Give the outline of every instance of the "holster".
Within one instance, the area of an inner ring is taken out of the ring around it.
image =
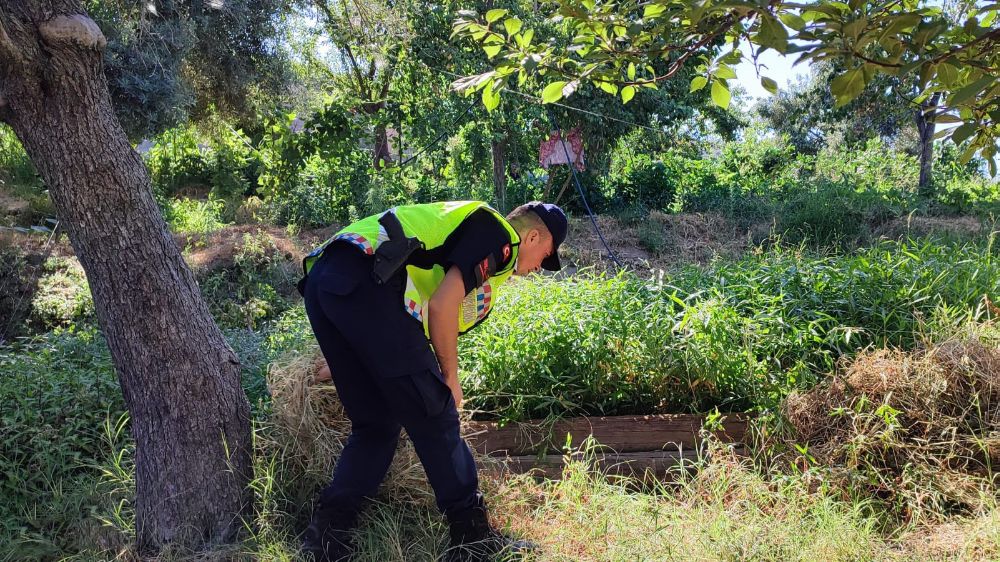
[[[386,283],[404,267],[407,261],[414,251],[423,248],[423,243],[416,238],[406,237],[398,217],[392,212],[386,212],[379,218],[379,222],[385,230],[388,236],[388,240],[380,242],[374,254],[373,278],[378,286]]]

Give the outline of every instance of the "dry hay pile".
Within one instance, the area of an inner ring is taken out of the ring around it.
[[[306,501],[328,483],[335,463],[350,433],[351,424],[345,415],[333,383],[314,383],[315,376],[326,363],[316,344],[305,350],[291,353],[271,365],[268,375],[272,411],[264,442],[265,453],[277,456],[282,462],[286,477],[296,480],[294,495],[298,501]],[[389,501],[419,504],[429,507],[435,506],[433,494],[412,444],[403,430],[393,463],[380,491],[380,495]],[[477,457],[477,463],[485,460]],[[495,463],[489,465],[496,469]]]
[[[950,514],[980,514],[997,500],[997,467],[1000,463],[1000,347],[981,336],[972,334],[915,353],[882,350],[861,354],[828,382],[805,393],[794,393],[786,400],[785,415],[798,434],[794,442],[808,446],[798,463],[816,465],[832,482],[846,490],[860,490],[883,501],[906,520],[940,519]]]

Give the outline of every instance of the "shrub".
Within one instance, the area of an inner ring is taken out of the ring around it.
[[[32,300],[30,321],[35,327],[46,330],[59,326],[67,326],[94,317],[94,303],[84,271],[75,257],[66,258],[54,257],[48,259],[44,265],[43,272]]]
[[[862,150],[826,150],[816,158],[815,178],[845,185],[860,193],[877,194],[887,204],[907,211],[915,207],[919,174],[919,164],[915,158],[904,153],[891,150],[878,138],[869,140]]]
[[[197,237],[203,237],[222,228],[227,225],[222,221],[224,206],[223,202],[215,199],[199,200],[184,198],[168,200],[163,211],[164,217],[173,232],[182,234],[193,235]]]
[[[913,349],[925,336],[969,320],[980,320],[991,314],[983,299],[1000,291],[1000,250],[990,241],[953,246],[926,240],[887,242],[844,255],[822,256],[775,246],[733,262],[716,262],[704,269],[690,268],[649,281],[625,275],[609,279],[585,276],[563,281],[541,278],[505,285],[491,319],[460,341],[469,407],[507,419],[586,414],[597,415],[775,407],[788,390],[811,383],[833,369],[838,359],[871,345]]]
[[[151,177],[154,191],[161,201],[175,195],[178,189],[191,186],[202,186],[206,188],[212,185],[213,173],[213,165],[208,144],[200,139],[195,128],[189,126],[171,129],[161,134],[151,148],[145,153],[144,158]]]
[[[236,246],[233,266],[211,274],[199,284],[215,319],[224,327],[257,329],[262,323],[280,314],[289,306],[288,300],[298,273],[292,273],[282,253],[267,233],[263,230],[256,233],[245,233],[240,243]]]
[[[730,199],[741,199],[745,197],[765,197],[780,198],[798,185],[802,170],[811,168],[811,160],[806,156],[800,156],[785,136],[778,137],[765,135],[762,131],[751,129],[744,133],[743,139],[724,144],[717,159],[716,169],[719,183],[727,189]]]
[[[12,187],[15,192],[24,190],[31,191],[41,191],[44,187],[41,179],[21,143],[12,130],[7,125],[0,123],[0,187]]]
[[[640,204],[650,209],[665,211],[674,201],[676,184],[668,174],[668,170],[663,162],[645,153],[633,154],[626,148],[621,148],[612,155],[610,171],[603,179],[603,189],[607,197],[617,206],[632,204]]]

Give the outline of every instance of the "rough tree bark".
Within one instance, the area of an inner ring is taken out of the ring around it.
[[[933,146],[936,124],[932,114],[938,103],[941,93],[935,93],[921,104],[915,111],[915,118],[919,136],[920,147],[918,191],[923,195],[928,197],[932,195],[931,190],[933,163]]]
[[[102,65],[105,37],[75,0],[0,0],[0,119],[12,126],[49,188],[58,213],[86,273],[93,295],[99,323],[109,346],[130,415],[135,442],[136,526],[140,551],[151,551],[168,544],[195,547],[232,540],[243,526],[241,519],[249,506],[248,483],[251,472],[249,405],[241,388],[239,362],[210,315],[192,275],[170,235],[154,201],[149,176],[139,155],[132,149],[112,109]]]

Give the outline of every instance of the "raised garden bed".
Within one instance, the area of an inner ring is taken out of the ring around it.
[[[599,467],[611,474],[645,475],[650,473],[661,477],[679,462],[696,460],[702,440],[699,434],[706,418],[704,415],[673,414],[667,415],[585,417],[564,419],[551,423],[539,420],[500,426],[494,422],[474,422],[468,424],[466,437],[470,445],[480,453],[503,460],[509,469],[516,472],[534,472],[550,477],[560,476],[564,462],[564,453],[567,443],[576,451],[590,435],[602,446],[594,453]],[[715,435],[722,442],[733,445],[740,453],[747,433],[749,415],[736,413],[726,415]]]

